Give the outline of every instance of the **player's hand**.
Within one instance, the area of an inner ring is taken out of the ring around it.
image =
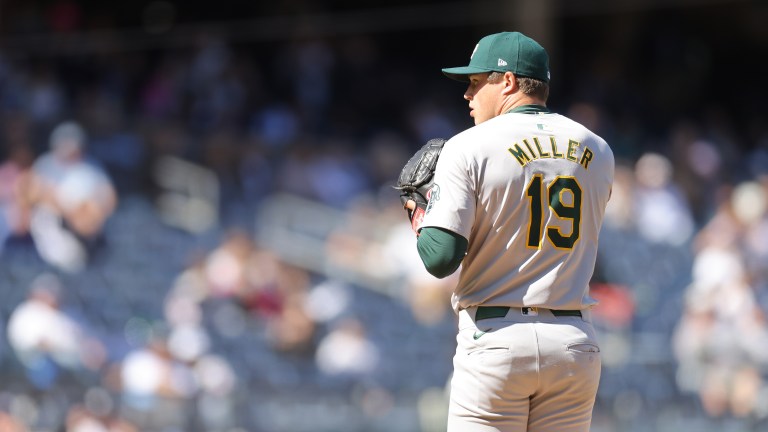
[[[403,207],[407,212],[410,220],[412,229],[418,238],[425,213],[424,209],[420,209],[416,201],[412,199],[407,199]]]
[[[406,210],[412,229],[418,237],[426,213],[427,201],[419,202],[412,198],[403,197],[404,206],[402,207]],[[421,201],[421,195],[416,195],[413,197]]]

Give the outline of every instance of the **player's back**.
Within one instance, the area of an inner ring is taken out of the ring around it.
[[[604,140],[581,125],[561,115],[548,113],[532,114],[513,113],[499,116],[459,134],[446,145],[448,154],[455,152],[464,160],[476,200],[471,228],[468,234],[469,246],[454,299],[463,307],[474,305],[537,306],[555,309],[581,309],[592,302],[588,297],[588,283],[594,270],[599,232],[613,179],[614,163],[613,154]]]

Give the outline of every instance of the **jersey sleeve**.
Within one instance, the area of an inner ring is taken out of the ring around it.
[[[474,222],[476,202],[475,192],[476,182],[473,175],[476,171],[468,160],[467,154],[463,152],[460,143],[454,140],[448,140],[438,160],[435,172],[434,183],[429,199],[424,220],[422,227],[438,227],[454,232],[468,239]]]
[[[428,227],[422,229],[417,240],[417,250],[427,271],[434,276],[438,278],[443,278],[448,276],[456,271],[461,263],[466,253],[468,244],[467,240],[463,237],[453,232],[434,227]]]

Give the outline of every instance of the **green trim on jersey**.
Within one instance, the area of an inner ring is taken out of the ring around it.
[[[462,236],[451,231],[435,227],[425,227],[420,232],[417,242],[417,249],[420,256],[425,267],[429,273],[438,278],[444,278],[454,273],[462,261],[466,253],[468,246],[468,240]]]
[[[512,113],[535,114],[544,113],[548,113],[550,112],[548,108],[542,105],[534,104],[529,104],[525,105],[518,106],[507,111],[503,114]]]

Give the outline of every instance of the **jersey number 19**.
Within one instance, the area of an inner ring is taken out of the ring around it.
[[[546,226],[547,236],[556,248],[565,249],[572,249],[579,237],[579,232],[581,212],[582,189],[574,177],[566,176],[557,176],[544,192],[543,175],[537,174],[531,180],[526,190],[530,203],[531,218],[529,224],[527,246],[538,249],[542,247],[544,224],[544,198],[546,198],[550,208],[558,218],[571,221],[572,227],[570,234],[564,236],[559,226]],[[566,194],[570,194],[572,198],[571,203],[566,203],[563,198]]]

